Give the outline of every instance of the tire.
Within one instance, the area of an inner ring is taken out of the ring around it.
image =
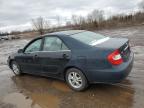
[[[18,76],[21,75],[21,71],[19,65],[14,61],[12,61],[11,66],[11,68],[14,74]]]
[[[69,88],[71,88],[76,91],[81,91],[85,90],[88,86],[88,82],[85,76],[82,72],[83,71],[78,70],[80,69],[73,68],[71,68],[66,71],[66,75],[65,76],[67,84],[71,87]]]

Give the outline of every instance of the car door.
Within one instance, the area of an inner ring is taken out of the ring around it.
[[[61,72],[65,66],[69,61],[71,57],[71,52],[65,44],[64,44],[62,40],[57,37],[45,37],[44,41],[43,48],[41,56],[42,63],[41,61],[42,69],[43,73],[49,75],[55,75],[60,73],[58,72]]]
[[[17,58],[17,62],[18,60],[21,67],[21,70],[26,73],[39,74],[40,74],[41,70],[41,62],[39,56],[40,56],[40,52],[42,44],[42,39],[40,38],[38,39],[37,39],[33,41],[28,45],[27,45],[25,49],[24,47],[24,52],[18,57]]]

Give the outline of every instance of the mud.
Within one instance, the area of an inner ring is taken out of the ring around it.
[[[112,85],[100,84],[91,85],[87,91],[81,92],[75,92],[70,89],[65,83],[65,82],[50,78],[41,77],[29,75],[18,76],[14,76],[12,72],[8,67],[6,62],[8,55],[16,51],[20,48],[24,46],[29,40],[26,39],[9,41],[0,41],[0,108],[144,108],[144,26],[136,27],[117,29],[106,30],[96,31],[113,37],[126,37],[130,39],[133,52],[135,53],[135,57],[134,66],[132,71],[128,77],[121,83]]]

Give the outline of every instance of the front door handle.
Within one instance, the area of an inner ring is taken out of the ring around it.
[[[63,54],[63,58],[66,59],[69,57],[67,54]]]
[[[33,56],[34,61],[38,56],[37,54]]]

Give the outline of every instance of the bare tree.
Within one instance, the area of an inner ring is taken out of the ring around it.
[[[61,25],[61,17],[57,15],[56,18],[57,26],[60,27]]]
[[[100,22],[104,20],[104,15],[103,17],[104,12],[101,10],[93,10],[88,16],[89,19],[91,19],[91,21],[95,21]]]
[[[71,27],[72,25],[71,21],[66,21],[66,26],[67,26]]]
[[[86,18],[82,16],[80,16],[72,15],[71,19],[72,23],[74,26],[80,28],[78,29],[83,29],[85,27],[86,23]]]
[[[49,22],[43,18],[41,17],[39,17],[35,19],[32,19],[32,24],[35,31],[39,32],[40,35],[43,35],[45,30],[49,28]]]
[[[78,22],[78,16],[74,15],[72,15],[71,19],[73,24],[76,25],[80,24]]]
[[[144,11],[144,0],[139,3],[139,7]]]

